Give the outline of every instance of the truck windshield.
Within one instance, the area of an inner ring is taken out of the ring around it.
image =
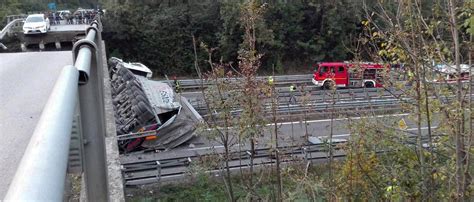
[[[319,70],[320,74],[328,72],[328,67],[324,66],[319,68],[320,72]]]

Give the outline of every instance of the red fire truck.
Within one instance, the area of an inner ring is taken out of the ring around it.
[[[364,87],[369,88],[378,87],[382,87],[384,71],[385,72],[389,70],[389,66],[381,64],[375,63],[366,63],[332,62],[323,62],[319,63],[314,73],[312,81],[316,86],[320,86],[324,89],[329,89],[333,87]]]

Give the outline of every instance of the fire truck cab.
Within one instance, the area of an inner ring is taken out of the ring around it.
[[[329,89],[333,87],[365,87],[367,88],[382,87],[383,78],[383,70],[388,71],[389,68],[381,64],[373,63],[360,63],[338,62],[323,62],[318,64],[314,72],[312,81],[315,85],[323,88],[324,89]]]

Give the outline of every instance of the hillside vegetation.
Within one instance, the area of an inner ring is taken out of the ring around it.
[[[161,76],[165,74],[176,74],[180,76],[189,76],[194,75],[194,56],[192,39],[193,35],[198,43],[214,49],[212,58],[237,64],[237,55],[242,46],[244,32],[242,24],[239,20],[241,5],[246,1],[203,1],[185,1],[171,4],[164,0],[162,4],[138,4],[134,3],[114,4],[109,7],[104,21],[105,33],[109,55],[116,56],[130,60],[143,62]],[[352,59],[351,49],[353,40],[358,38],[362,30],[361,17],[363,13],[362,5],[359,1],[345,0],[330,1],[292,1],[288,4],[283,1],[260,1],[265,3],[263,18],[255,27],[257,35],[256,44],[258,52],[262,54],[262,72],[274,70],[278,73],[309,72],[313,70],[311,65],[318,61],[340,61]],[[198,50],[199,63],[206,67],[207,56],[206,51]]]

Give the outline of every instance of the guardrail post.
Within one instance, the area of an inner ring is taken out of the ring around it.
[[[253,159],[253,154],[249,151],[247,149],[246,153],[251,160]],[[249,163],[248,161],[247,166],[250,167],[250,162]]]
[[[355,93],[351,90],[353,89],[349,88],[349,93],[351,97],[352,100],[355,100]]]
[[[364,93],[366,97],[366,101],[367,100],[371,97],[370,96],[368,92],[366,87],[362,88],[364,89]]]
[[[322,100],[324,104],[326,101],[326,90],[323,90],[322,93],[323,97]]]
[[[304,160],[307,161],[308,161],[307,154],[307,149],[308,148],[304,147],[302,148],[302,152],[304,156]]]
[[[157,171],[156,178],[158,182],[160,182],[161,176],[161,163],[158,161],[156,161],[157,167]]]

